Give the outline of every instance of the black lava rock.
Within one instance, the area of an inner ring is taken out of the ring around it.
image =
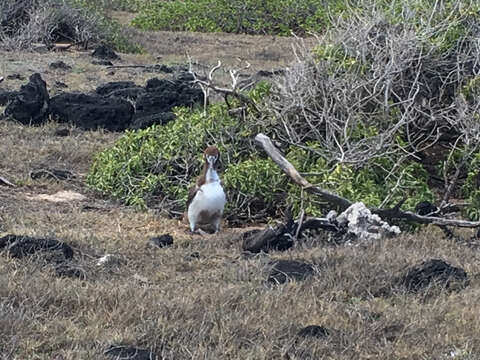
[[[57,240],[53,239],[36,238],[28,236],[10,234],[0,238],[0,249],[7,249],[11,257],[18,258],[22,258],[26,256],[31,255],[39,251],[61,251],[65,259],[72,259],[74,253],[72,248],[67,244]]]
[[[197,104],[203,103],[203,94],[200,88],[192,83],[189,74],[181,74],[172,79],[161,79],[155,78],[148,80],[145,87],[146,93],[138,95],[136,103],[136,110],[131,129],[141,129],[156,124],[164,124],[174,119],[173,108],[178,106],[191,107]]]
[[[165,234],[157,237],[153,237],[148,241],[153,245],[161,248],[166,247],[173,245],[174,239],[173,241],[173,237],[169,234]]]
[[[314,274],[314,269],[312,264],[294,260],[277,260],[271,263],[273,265],[266,281],[279,284],[281,284],[291,280],[301,281],[306,279]]]
[[[113,50],[105,45],[100,45],[96,47],[91,55],[94,57],[105,60],[119,60],[120,58]]]
[[[92,130],[102,128],[111,131],[123,131],[128,128],[131,122],[134,111],[132,104],[125,100],[117,98],[112,98],[106,99],[99,95],[90,95],[69,93],[65,93],[56,96],[51,99],[50,106],[50,111],[53,117],[58,121],[71,123],[80,128],[86,130]]]
[[[328,337],[330,333],[328,329],[322,326],[314,325],[310,325],[301,329],[297,334],[297,336],[302,337],[307,337],[324,338]]]
[[[69,70],[73,69],[72,68],[71,66],[60,60],[60,61],[53,62],[49,64],[49,67],[52,69]]]
[[[13,101],[18,94],[18,92],[16,91],[10,91],[2,89],[0,89],[0,106],[3,106],[7,104],[11,101]]]
[[[114,91],[121,89],[136,87],[136,84],[132,81],[115,81],[113,82],[109,82],[105,84],[98,86],[95,91],[98,94],[102,95],[107,96]]]
[[[434,284],[444,286],[445,288],[449,288],[453,282],[459,282],[465,284],[467,283],[467,274],[463,269],[451,266],[443,260],[435,259],[431,259],[420,264],[408,270],[405,275],[404,275],[398,279],[399,284],[403,286],[408,290],[412,292],[416,292],[429,286]]]
[[[41,78],[40,74],[36,73],[31,75],[29,81],[26,85],[22,85],[20,91],[8,105],[4,112],[7,117],[11,117],[15,120],[26,125],[35,125],[44,123],[48,119],[49,99],[45,81]]]

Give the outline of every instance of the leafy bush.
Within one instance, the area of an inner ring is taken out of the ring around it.
[[[462,188],[462,192],[465,197],[468,201],[468,205],[464,210],[465,215],[472,220],[476,221],[480,220],[480,153],[476,153],[468,169],[467,178]]]
[[[128,132],[111,147],[98,154],[88,174],[87,183],[96,190],[141,209],[150,206],[156,206],[175,212],[183,211],[188,189],[193,183],[201,166],[203,149],[208,144],[217,144],[222,154],[223,181],[228,199],[226,215],[233,219],[263,219],[275,215],[287,206],[292,204],[296,214],[302,205],[309,215],[322,215],[327,208],[308,196],[301,197],[299,187],[291,183],[271,159],[262,158],[251,141],[253,137],[260,129],[252,122],[241,122],[229,116],[224,104],[211,105],[206,116],[201,110],[176,109],[177,119],[163,126],[156,126],[143,130]],[[287,158],[301,171],[316,174],[307,176],[311,182],[351,199],[360,200],[371,206],[377,206],[386,199],[385,204],[395,204],[405,195],[409,196],[406,206],[412,209],[418,201],[432,200],[432,195],[426,184],[427,173],[416,162],[404,163],[398,170],[393,171],[396,165],[385,158],[381,158],[367,167],[360,169],[338,164],[332,168],[322,159],[293,146],[287,153]]]
[[[226,212],[229,214],[236,214],[235,218],[262,219],[269,216],[275,215],[278,210],[286,206],[286,187],[287,179],[275,163],[269,159],[264,159],[256,157],[252,157],[245,160],[229,164],[224,173],[223,180],[229,201],[226,206]]]
[[[255,125],[242,123],[228,115],[226,105],[210,105],[207,115],[202,111],[183,108],[176,109],[176,120],[162,126],[154,126],[144,130],[128,132],[110,148],[98,154],[89,172],[86,183],[101,192],[123,201],[127,204],[142,208],[155,204],[174,211],[183,210],[188,188],[192,185],[202,165],[202,153],[207,144],[217,144],[221,153],[226,175],[225,184],[229,194],[230,209],[241,210],[240,215],[251,212],[251,198],[259,195],[259,191],[264,194],[266,184],[270,184],[273,164],[266,165],[265,160],[258,160],[254,147],[250,142],[255,132]],[[258,169],[260,188],[245,188],[244,176],[249,176],[245,171],[253,167]]]
[[[347,9],[343,0],[268,0],[264,1],[250,0],[176,0],[170,1],[156,0],[147,3],[141,8],[138,16],[134,19],[133,24],[145,30],[160,30],[212,32],[220,31],[233,33],[290,35],[291,31],[300,34],[310,31],[322,31],[329,23],[329,16],[337,16]]]

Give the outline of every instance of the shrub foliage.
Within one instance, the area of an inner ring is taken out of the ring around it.
[[[203,32],[216,32],[220,31],[232,33],[263,34],[272,34],[289,35],[292,31],[300,34],[310,31],[321,31],[329,24],[329,16],[338,16],[347,8],[343,1],[311,0],[267,0],[263,1],[249,0],[179,0],[170,1],[156,0],[147,3],[141,8],[139,14],[133,22],[138,27],[148,30],[179,30]]]

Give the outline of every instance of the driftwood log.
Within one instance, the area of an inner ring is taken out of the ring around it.
[[[343,197],[325,190],[308,182],[280,152],[274,145],[269,137],[260,132],[254,139],[265,151],[272,160],[297,184],[302,187],[305,191],[318,196],[319,198],[342,211],[343,211],[354,203]],[[413,212],[401,210],[400,208],[404,201],[391,208],[370,208],[371,213],[378,214],[383,220],[401,220],[409,222],[424,224],[433,224],[441,226],[450,226],[470,228],[476,228],[480,227],[480,221],[470,221],[458,219],[451,219],[434,216],[430,216],[420,215]]]

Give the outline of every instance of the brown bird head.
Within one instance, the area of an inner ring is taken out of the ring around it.
[[[215,146],[208,146],[204,152],[204,158],[207,164],[213,167],[215,167],[218,161],[220,156],[218,148]]]

